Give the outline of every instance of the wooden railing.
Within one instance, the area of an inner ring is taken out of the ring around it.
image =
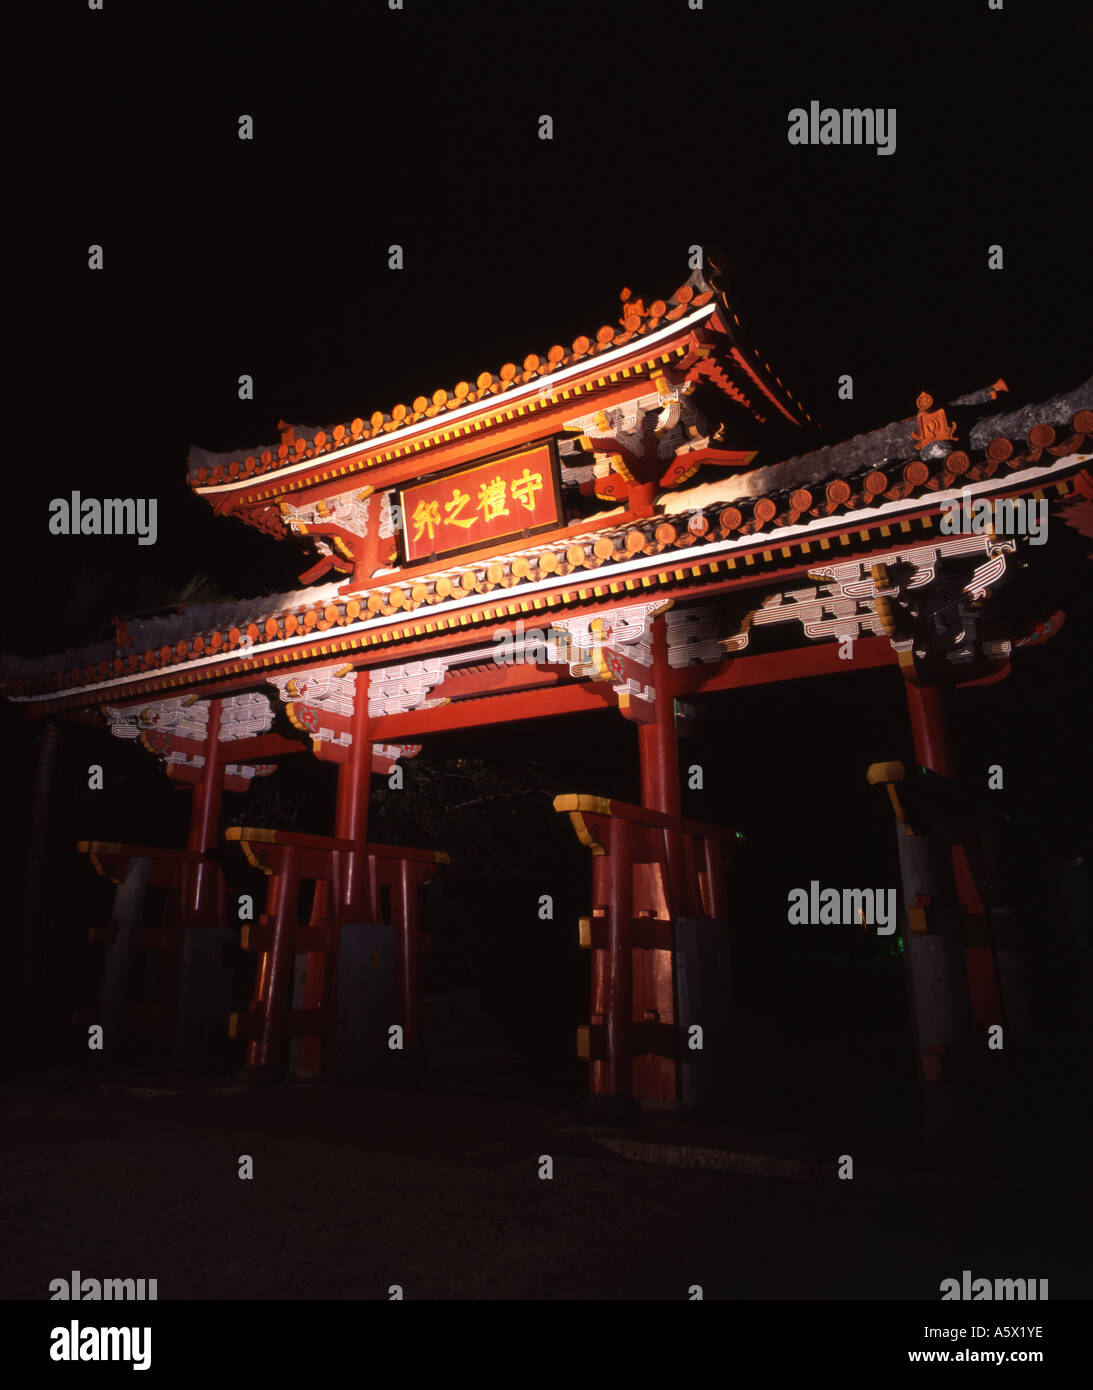
[[[77,844],[77,852],[87,855],[97,873],[117,885],[109,923],[92,925],[88,933],[90,941],[107,946],[97,1004],[78,1010],[75,1021],[83,1027],[98,1022],[103,1028],[103,1052],[112,1059],[127,1051],[175,1049],[176,1060],[180,1060],[185,1037],[179,1014],[183,969],[183,943],[186,930],[195,926],[224,928],[225,888],[218,866],[216,897],[211,921],[195,909],[199,868],[211,862],[202,852],[86,839]],[[165,889],[163,905],[155,922],[148,922],[148,890]],[[211,949],[220,950],[222,931],[211,941]]]
[[[352,840],[249,827],[231,827],[226,838],[241,845],[250,863],[269,877],[265,910],[255,923],[243,925],[240,947],[261,952],[249,1010],[231,1015],[230,1035],[247,1040],[246,1071],[255,1077],[280,1075],[284,1039],[301,1037],[300,1069],[329,1071],[334,1068],[338,954],[341,929],[347,925],[341,905],[345,856],[355,851]],[[372,921],[379,923],[385,914],[384,889],[388,890],[397,951],[398,1018],[406,1050],[419,1048],[421,1003],[420,956],[426,953],[418,926],[418,890],[448,858],[444,853],[369,843],[366,848]],[[308,953],[302,1008],[291,1008],[291,981],[294,955]],[[300,887],[306,879],[316,884],[308,923],[299,922]]]
[[[590,1094],[667,1101],[679,1100],[680,1020],[677,1016],[676,965],[676,925],[680,918],[705,918],[722,921],[727,917],[723,857],[741,839],[737,832],[696,821],[675,822],[681,826],[684,871],[678,902],[673,902],[668,861],[668,834],[675,829],[671,815],[588,794],[555,797],[554,810],[568,814],[579,838],[593,854],[592,915],[581,920],[581,944],[591,950],[591,1024],[578,1030],[578,1053],[590,1062]]]

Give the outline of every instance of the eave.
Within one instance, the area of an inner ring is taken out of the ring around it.
[[[695,597],[802,576],[822,559],[891,549],[891,537],[910,537],[903,544],[928,545],[937,534],[935,519],[944,501],[961,496],[959,486],[883,501],[873,497],[844,511],[741,534],[704,510],[708,528],[699,535],[656,517],[624,525],[611,537],[601,534],[566,569],[543,578],[513,576],[512,563],[550,550],[549,545],[512,555],[494,576],[477,576],[474,592],[441,595],[386,592],[361,599],[345,596],[305,615],[302,625],[294,613],[271,614],[254,632],[217,634],[224,649],[206,656],[193,656],[195,644],[206,645],[206,633],[168,648],[107,662],[6,684],[8,697],[41,713],[76,709],[198,687],[225,690],[252,683],[265,672],[335,659],[367,666],[414,659],[422,653],[459,647],[476,628],[566,608],[594,602],[606,604],[632,602],[635,594],[670,596],[675,590]],[[1088,470],[1093,454],[1082,452],[1055,458],[1030,464],[1026,455],[1016,455],[1007,478],[988,477],[964,484],[975,496],[1042,495],[1050,488],[1058,499],[1093,486]],[[610,538],[611,555],[594,548]]]
[[[597,396],[597,405],[611,405],[615,396],[625,400],[640,379],[684,353],[686,340],[710,318],[717,306],[709,304],[674,324],[544,378],[512,387],[490,398],[447,411],[442,417],[409,421],[364,444],[355,442],[337,448],[326,437],[316,450],[305,447],[301,461],[262,471],[248,470],[256,476],[235,477],[219,483],[191,484],[193,492],[218,506],[231,497],[233,510],[367,473],[369,483],[378,488],[396,485],[423,472],[422,454],[430,452],[428,471],[439,471],[462,459],[451,447],[473,438],[479,454],[509,447],[503,427],[534,417],[542,434],[559,428],[558,420],[586,407],[588,397]],[[488,446],[480,437],[492,431]]]

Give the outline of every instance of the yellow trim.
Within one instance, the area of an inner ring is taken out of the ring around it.
[[[290,723],[301,732],[308,732],[304,724],[300,721],[295,712],[297,702],[291,702],[286,704],[285,710]]]
[[[273,872],[272,867],[261,862],[256,855],[250,844],[246,841],[241,841],[244,854],[251,866],[257,869],[267,876],[272,876]]]
[[[882,785],[902,781],[905,776],[905,767],[900,761],[893,762],[880,762],[870,765],[867,771],[867,779],[870,785]]]
[[[896,789],[896,784],[904,780],[906,768],[900,761],[871,764],[867,771],[867,779],[870,785],[885,785],[889,798],[898,821],[902,824],[907,835],[911,837],[914,833],[910,825]]]
[[[101,876],[116,884],[120,884],[121,879],[107,872],[98,855],[116,854],[123,851],[123,844],[93,841],[80,841],[77,845],[77,852],[86,853],[96,872]]]
[[[610,816],[612,815],[610,799],[586,794],[560,794],[554,798],[553,809],[559,813],[579,811]]]
[[[277,831],[269,829],[235,826],[230,826],[225,833],[225,837],[228,841],[239,842],[249,863],[267,876],[272,876],[273,869],[259,860],[251,847],[251,842],[268,843],[275,843]]]
[[[606,854],[606,848],[593,836],[584,819],[583,812],[611,816],[611,804],[608,799],[584,794],[563,794],[555,797],[553,804],[555,811],[569,814],[571,822],[580,842],[590,849],[594,856],[602,856]]]

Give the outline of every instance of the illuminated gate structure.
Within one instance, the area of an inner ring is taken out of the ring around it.
[[[79,848],[119,886],[97,1015],[110,1030],[136,1026],[117,975],[141,949],[156,960],[147,1024],[161,1027],[180,1064],[198,1055],[211,1027],[245,1038],[250,1074],[281,1076],[288,1038],[299,1038],[298,1069],[364,1075],[398,1028],[408,1057],[422,1048],[417,889],[443,866],[444,855],[369,839],[369,783],[438,732],[594,710],[638,725],[642,805],[608,801],[586,786],[555,801],[591,852],[591,909],[579,928],[591,962],[591,1022],[578,1035],[594,1105],[606,1112],[700,1100],[716,1087],[727,1008],[724,952],[734,831],[682,818],[677,735],[689,695],[888,666],[905,687],[917,759],[930,776],[906,778],[900,764],[876,763],[869,779],[886,788],[899,823],[902,916],[917,1049],[926,1084],[955,1072],[991,1024],[1018,1017],[1019,968],[1005,903],[988,900],[977,833],[945,812],[950,767],[943,702],[952,686],[1001,681],[1024,646],[1050,637],[1062,613],[1017,616],[1008,580],[1046,555],[1027,507],[1093,536],[1093,382],[1022,411],[1005,409],[1003,381],[938,408],[924,391],[912,416],[835,446],[770,454],[785,436],[808,438],[808,415],[745,340],[718,278],[697,272],[667,300],[643,301],[624,289],[619,322],[384,413],[315,431],[281,424],[280,444],[250,453],[190,452],[188,485],[218,512],[314,550],[299,592],[120,626],[114,641],[53,658],[6,661],[3,693],[33,715],[98,716],[116,737],[138,740],[193,792],[186,848],[83,842]],[[221,796],[274,773],[280,758],[306,751],[339,767],[333,837],[234,827],[227,835],[269,879],[265,910],[252,924],[233,921],[215,856]],[[232,1016],[221,950],[228,940],[260,955],[251,1009]],[[149,928],[138,908],[146,884],[167,888],[163,924]],[[306,922],[299,912],[301,883],[316,885]]]

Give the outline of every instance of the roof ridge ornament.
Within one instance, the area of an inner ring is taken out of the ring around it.
[[[923,458],[946,457],[951,451],[951,443],[957,439],[957,428],[948,418],[944,407],[932,411],[934,399],[927,391],[921,391],[916,399],[917,415],[917,428],[912,429],[911,437]]]

